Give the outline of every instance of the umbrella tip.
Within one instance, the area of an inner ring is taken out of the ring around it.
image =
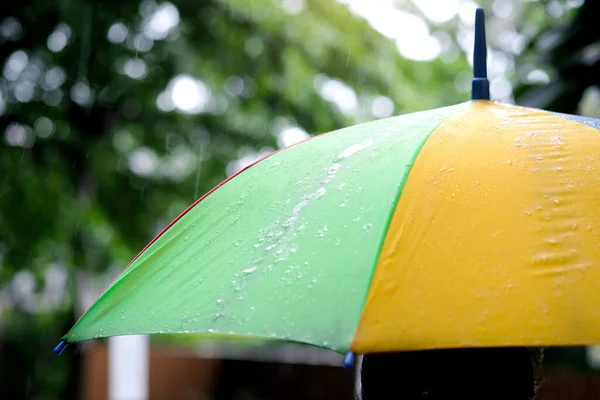
[[[489,83],[487,76],[487,50],[485,28],[485,19],[484,10],[481,8],[477,8],[475,16],[475,30],[474,45],[473,62],[474,74],[472,84],[472,100],[490,100]]]
[[[65,348],[66,348],[67,344],[64,340],[61,340],[58,345],[54,348],[54,354],[59,355],[62,353]]]
[[[353,352],[349,351],[348,351],[345,356],[344,359],[344,368],[349,369],[350,369],[354,366],[355,360],[355,355]]]

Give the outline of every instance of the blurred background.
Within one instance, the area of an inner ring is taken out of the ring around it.
[[[357,123],[467,101],[470,97],[474,9],[482,5],[487,11],[488,61],[493,100],[600,118],[600,2],[593,0],[520,1],[516,0],[177,0],[57,0],[4,0],[0,10],[0,399],[107,399],[110,349],[107,340],[70,347],[58,358],[51,353],[58,340],[144,245],[192,202],[227,177],[267,153],[314,135]],[[236,347],[202,343],[183,337],[151,337],[147,356],[151,399],[352,399],[354,389],[352,372],[340,368],[340,356],[298,346]],[[539,399],[600,399],[600,351],[592,347],[547,350]]]

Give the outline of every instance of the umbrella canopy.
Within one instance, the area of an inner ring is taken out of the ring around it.
[[[600,172],[597,161],[600,150],[600,121],[491,102],[486,78],[483,21],[479,13],[473,101],[449,107],[375,121],[320,135],[271,155],[230,178],[193,204],[165,229],[131,263],[63,338],[62,344],[103,337],[132,334],[191,333],[212,337],[298,341],[343,353],[350,350],[359,353],[444,348],[488,346],[578,345],[600,343]]]

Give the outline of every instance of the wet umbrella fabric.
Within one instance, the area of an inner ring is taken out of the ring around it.
[[[486,100],[487,79],[481,79],[482,85],[474,83],[474,100],[458,105],[361,124],[319,136],[273,154],[226,181],[190,207],[143,250],[62,339],[66,343],[125,334],[195,333],[213,338],[253,338],[301,342],[341,352],[367,353],[457,347],[571,345],[600,343],[600,309],[597,305],[600,291],[600,206],[600,123],[596,120],[501,104]]]

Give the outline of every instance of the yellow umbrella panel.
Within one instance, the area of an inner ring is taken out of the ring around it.
[[[360,322],[351,347],[356,353],[459,347],[569,345],[600,343],[600,170],[596,164],[600,153],[600,133],[592,120],[579,119],[589,125],[545,112],[483,101],[478,101],[465,111],[445,121],[431,134],[415,161],[400,197],[380,255]]]

